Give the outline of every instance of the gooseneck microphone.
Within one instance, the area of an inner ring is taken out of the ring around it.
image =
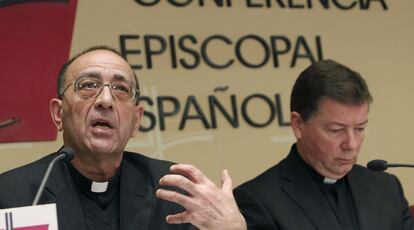
[[[42,180],[35,197],[33,202],[32,205],[33,206],[38,204],[40,198],[45,186],[47,181],[54,166],[56,162],[62,160],[67,162],[71,161],[74,157],[75,153],[73,149],[69,148],[64,148],[59,151],[57,156],[49,163],[47,170]]]
[[[378,160],[373,160],[369,162],[368,161],[367,168],[374,171],[383,171],[390,167],[414,167],[414,164],[409,164],[391,163],[386,162],[388,161],[382,160],[376,159]]]

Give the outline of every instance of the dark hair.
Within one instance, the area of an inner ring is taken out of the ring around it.
[[[373,99],[364,80],[359,73],[352,70],[347,67],[332,60],[325,60],[313,64],[307,68],[300,74],[295,83],[292,90],[290,107],[291,111],[298,112],[304,121],[308,121],[317,110],[322,99],[329,98],[346,105],[361,105],[365,103],[371,103]]]
[[[63,93],[66,74],[68,67],[78,58],[83,55],[92,51],[99,50],[106,50],[112,52],[116,54],[126,61],[128,64],[128,62],[118,51],[111,47],[103,45],[98,45],[100,46],[94,46],[86,49],[72,57],[62,66],[59,72],[58,78],[57,81],[57,94],[59,99],[63,99]],[[138,96],[134,99],[136,100],[136,104],[139,104],[138,103],[140,92],[139,82],[137,77],[134,71],[132,71],[133,73],[134,78],[136,86],[136,88],[138,91]]]

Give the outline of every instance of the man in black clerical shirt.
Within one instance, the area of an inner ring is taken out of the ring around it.
[[[247,222],[248,229],[315,230],[403,230],[414,229],[407,204],[401,185],[395,176],[382,172],[374,172],[355,164],[363,141],[368,120],[368,112],[372,98],[364,79],[356,72],[332,60],[326,60],[313,64],[302,72],[294,84],[291,96],[291,126],[297,141],[292,147],[288,156],[279,163],[252,180],[237,187],[234,192],[238,204]]]
[[[172,229],[180,230],[187,229],[245,229],[245,222],[238,209],[232,194],[231,180],[226,170],[223,175],[224,184],[223,189],[217,187],[196,168],[189,165],[174,165],[170,162],[148,158],[140,154],[128,152],[124,150],[129,138],[137,134],[144,109],[139,102],[140,91],[137,77],[127,61],[113,49],[101,46],[88,49],[69,60],[61,69],[57,84],[58,97],[51,100],[49,105],[51,116],[58,130],[63,132],[64,147],[72,148],[76,154],[71,162],[59,162],[52,171],[39,204],[56,203],[59,230],[116,229],[126,230],[139,229],[151,229],[155,230]],[[53,153],[35,162],[0,175],[0,208],[6,208],[26,206],[31,204],[48,165],[57,154]],[[180,181],[191,179],[196,174],[199,181],[191,187],[181,187]],[[176,185],[183,188],[188,193],[181,193],[165,185]],[[201,187],[204,193],[196,193]],[[176,181],[178,172],[181,180]]]

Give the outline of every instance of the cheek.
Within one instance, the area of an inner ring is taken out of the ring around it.
[[[361,137],[357,139],[357,143],[358,147],[357,148],[359,153],[359,150],[361,147],[364,140],[364,136],[361,136]]]
[[[328,159],[333,158],[336,153],[339,152],[340,148],[340,144],[341,142],[335,138],[323,135],[319,137],[315,135],[311,141],[313,142],[314,148],[315,153],[317,154],[319,159]]]
[[[83,126],[84,127],[85,122],[88,112],[88,107],[84,106],[76,106],[74,107],[68,108],[63,111],[63,114],[64,126],[66,122],[66,126],[74,126],[70,129],[80,130]]]
[[[120,109],[122,110],[118,110],[119,121],[121,126],[123,127],[123,130],[127,130],[131,131],[133,130],[137,119],[136,118],[134,115],[134,111],[130,109]]]
[[[343,143],[339,140],[334,138],[335,139],[328,140],[325,144],[325,150],[326,154],[331,156],[334,157],[342,152],[341,143]]]
[[[357,140],[359,141],[359,145],[360,144],[364,141],[365,135],[366,134],[361,134],[357,136]]]

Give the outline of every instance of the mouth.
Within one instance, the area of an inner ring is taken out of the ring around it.
[[[354,164],[355,163],[355,159],[353,158],[349,159],[338,159],[338,161],[342,164]]]
[[[109,121],[102,119],[98,119],[94,120],[91,124],[91,125],[93,128],[108,129],[112,129],[114,128],[113,124]]]

